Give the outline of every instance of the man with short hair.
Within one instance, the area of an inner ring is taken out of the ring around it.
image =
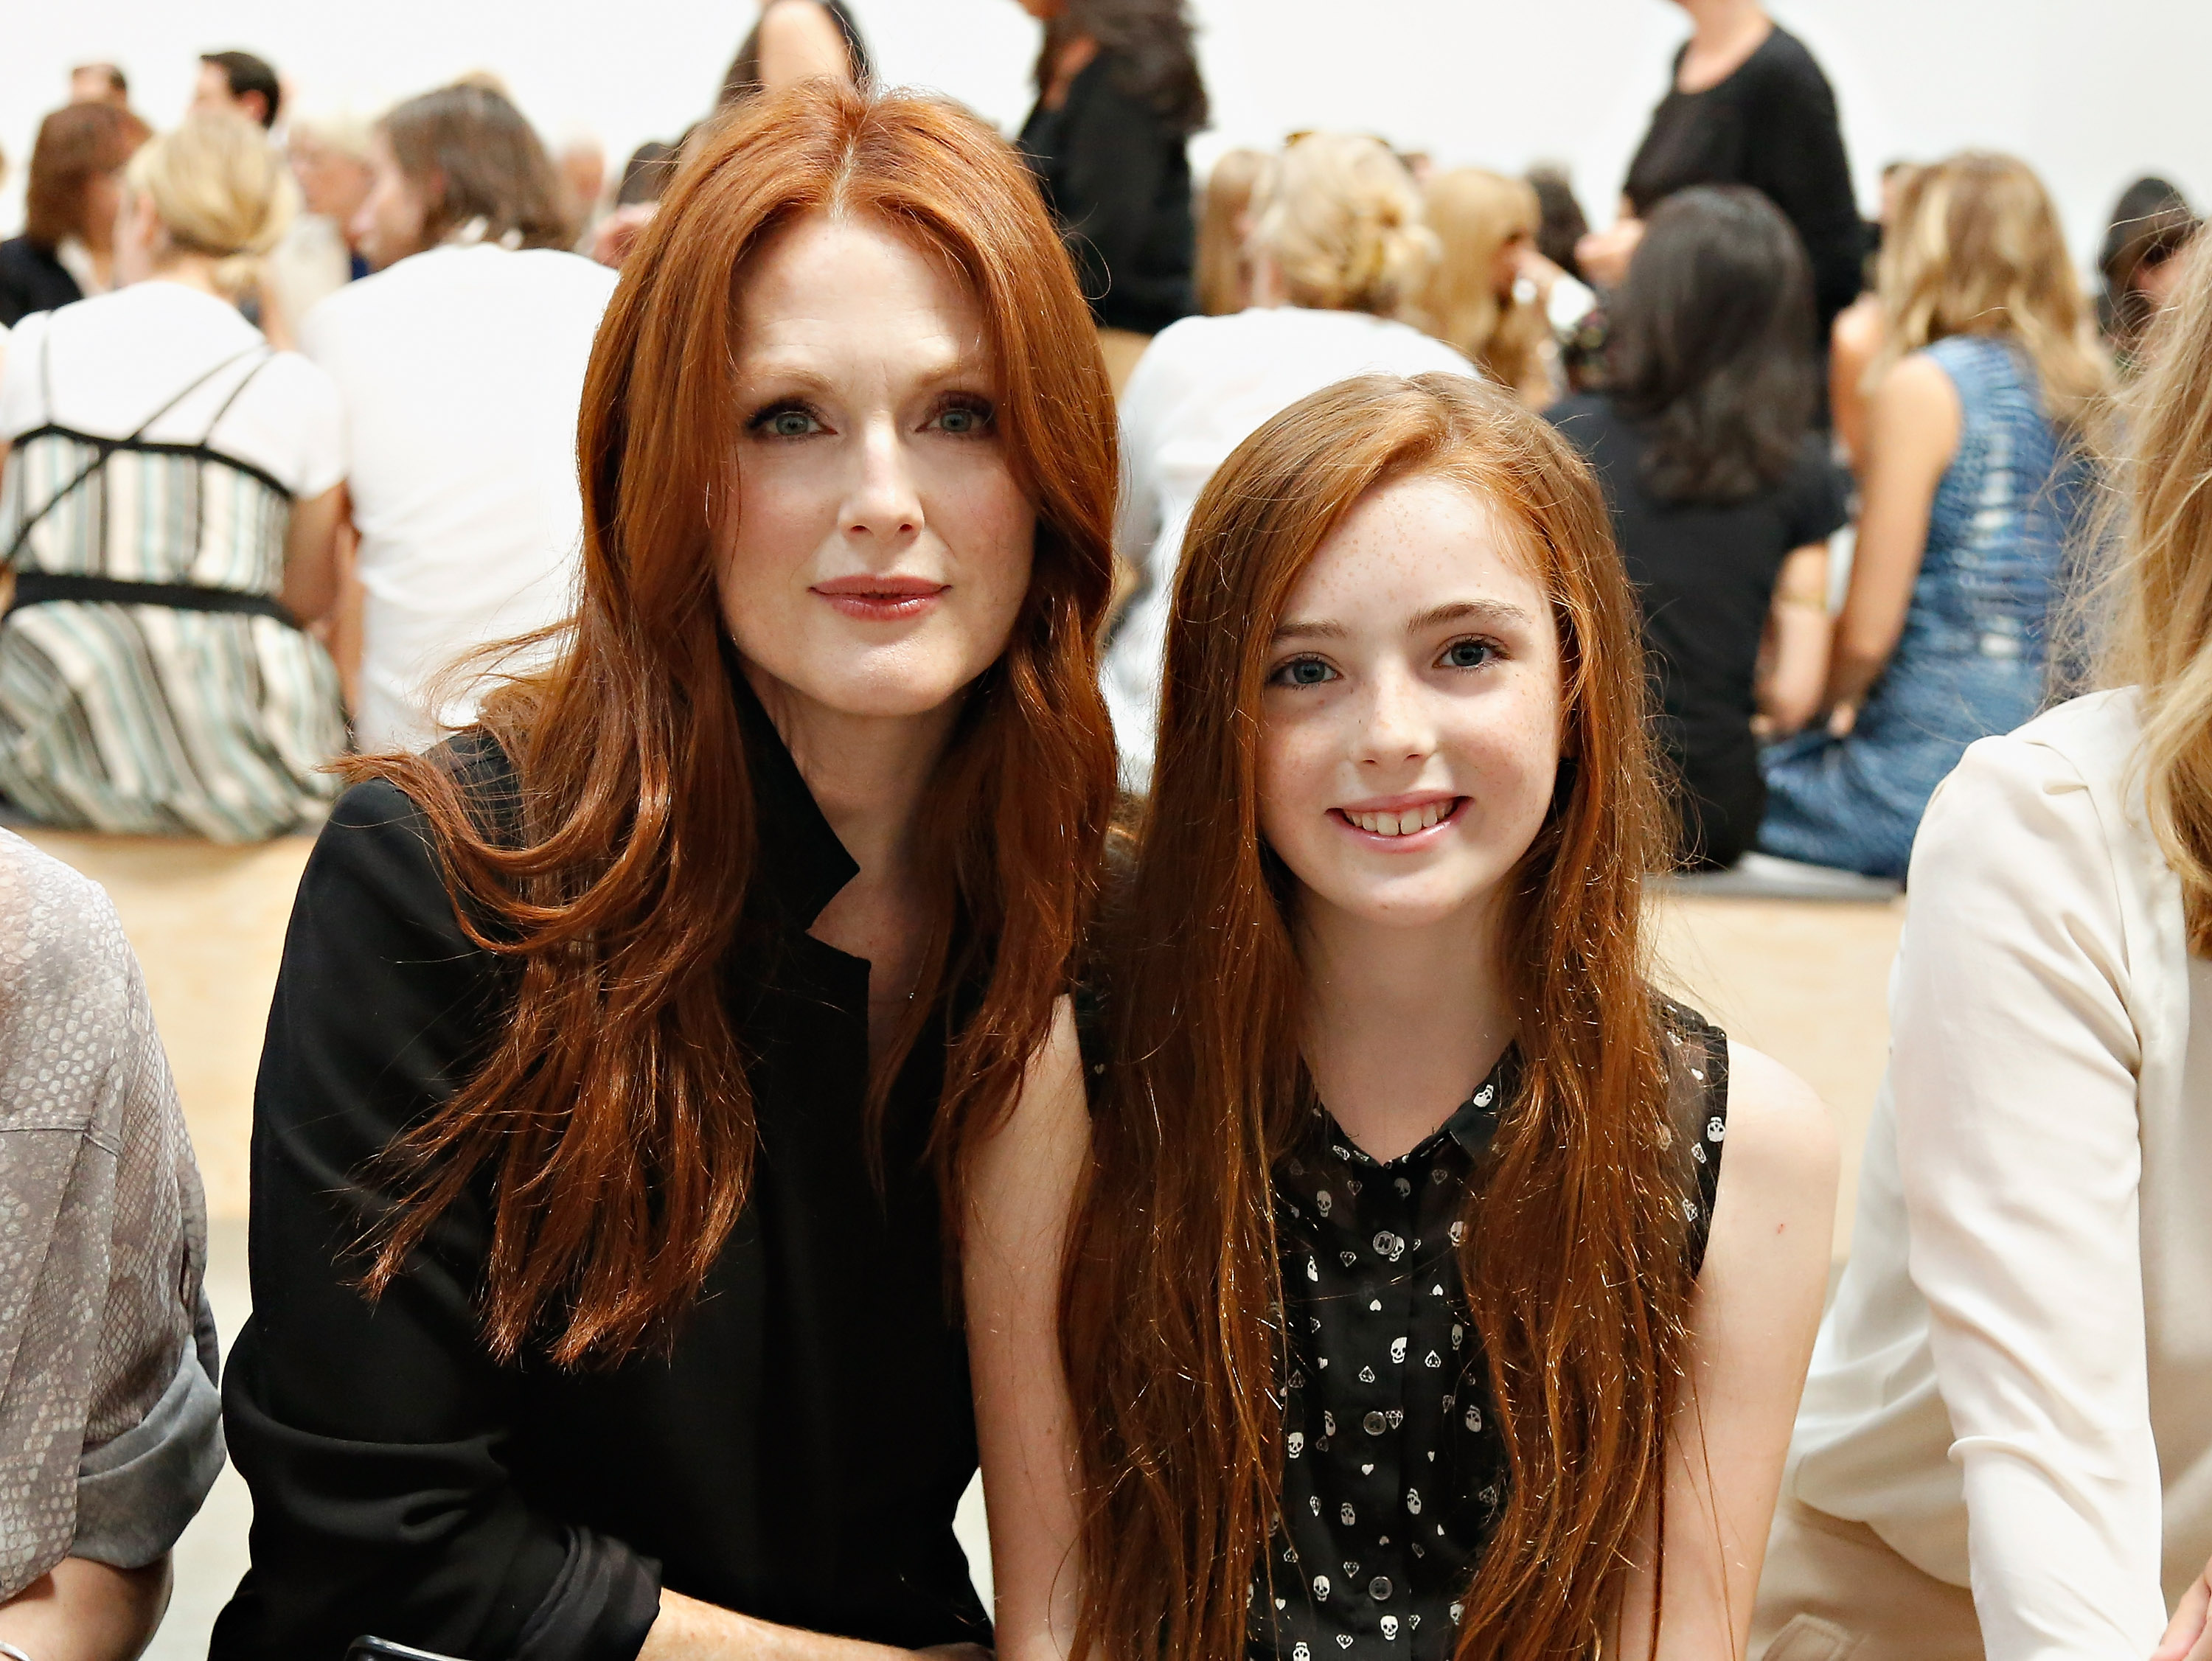
[[[243,51],[229,50],[202,54],[192,106],[195,110],[232,107],[247,115],[264,129],[274,127],[283,98],[276,70],[264,59]]]

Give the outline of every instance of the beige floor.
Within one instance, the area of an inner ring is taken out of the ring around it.
[[[252,1086],[292,895],[312,843],[295,837],[248,849],[38,833],[31,840],[106,885],[139,955],[206,1182],[214,1230],[210,1290],[227,1341],[246,1313],[245,1237]],[[1665,897],[1657,901],[1662,977],[1737,1038],[1775,1057],[1809,1082],[1835,1111],[1845,1154],[1834,1252],[1844,1256],[1865,1124],[1887,1052],[1884,990],[1903,906]],[[204,1656],[209,1627],[243,1566],[251,1500],[236,1473],[228,1470],[177,1551],[178,1590],[169,1618],[148,1655],[154,1661]],[[972,1561],[983,1565],[981,1506],[971,1489],[960,1526]]]

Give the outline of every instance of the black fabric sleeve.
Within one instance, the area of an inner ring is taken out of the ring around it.
[[[367,783],[343,797],[307,866],[292,918],[256,1089],[250,1246],[253,1307],[223,1384],[228,1447],[253,1492],[252,1570],[217,1628],[213,1657],[337,1658],[362,1632],[473,1661],[632,1661],[659,1609],[659,1566],[622,1544],[550,1518],[517,1491],[504,1458],[523,1373],[495,1363],[480,1341],[474,1299],[489,1235],[485,1205],[477,1196],[448,1212],[400,1277],[374,1306],[356,1287],[364,1262],[353,1247],[390,1202],[390,1184],[374,1163],[392,1137],[447,1099],[480,1058],[507,984],[500,963],[463,934],[415,804],[387,783]]]
[[[1864,240],[1832,89],[1816,63],[1799,44],[1777,58],[1760,77],[1747,147],[1746,181],[1771,197],[1801,233],[1812,267],[1820,339],[1824,343],[1835,316],[1856,298],[1863,283]]]
[[[1109,315],[1159,312],[1178,315],[1188,296],[1183,284],[1172,280],[1147,280],[1141,274],[1145,246],[1153,232],[1153,213],[1170,162],[1170,140],[1156,110],[1116,85],[1112,65],[1103,65],[1072,100],[1063,137],[1055,203],[1088,300]]]
[[[1823,434],[1808,435],[1802,453],[1788,482],[1789,544],[1792,550],[1826,540],[1849,521],[1850,486],[1846,471],[1830,456]]]

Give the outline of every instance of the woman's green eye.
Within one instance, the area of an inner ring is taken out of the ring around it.
[[[1462,669],[1481,668],[1494,654],[1493,648],[1486,643],[1476,640],[1462,640],[1455,643],[1447,648],[1443,655],[1443,663],[1449,667]]]
[[[803,410],[787,409],[776,412],[769,417],[768,429],[774,436],[791,438],[803,436],[814,428],[812,418]]]
[[[1302,687],[1321,684],[1335,677],[1335,672],[1327,663],[1313,658],[1295,659],[1282,666],[1277,672],[1277,678],[1282,684]]]

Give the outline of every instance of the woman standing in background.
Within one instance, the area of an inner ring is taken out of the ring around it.
[[[1194,218],[1186,141],[1208,120],[1208,105],[1184,0],[1021,0],[1024,9],[1046,26],[1033,77],[1038,96],[1017,141],[1037,176],[1062,231],[1097,323],[1113,382],[1120,389],[1151,336],[1193,311]]]
[[[872,76],[872,62],[854,20],[842,0],[763,0],[760,15],[727,69],[717,100],[722,111],[760,94],[775,94],[803,80],[824,77],[859,88]]]
[[[1656,108],[1624,186],[1621,222],[1583,244],[1585,276],[1606,287],[1620,281],[1644,221],[1669,194],[1696,185],[1746,184],[1766,194],[1790,220],[1804,243],[1813,271],[1817,349],[1825,350],[1832,320],[1860,293],[1864,243],[1833,91],[1803,42],[1776,23],[1757,0],[1674,0],[1692,18],[1692,33],[1675,58],[1668,92]]]
[[[52,112],[42,123],[30,158],[24,233],[0,244],[0,327],[12,327],[26,314],[55,309],[112,287],[112,252],[121,169],[149,136],[148,126],[129,110],[102,103],[82,103]]]
[[[1878,278],[1887,338],[1875,365],[1862,476],[1864,496],[1850,588],[1834,626],[1822,727],[1770,750],[1764,762],[1769,802],[1758,846],[1778,856],[1887,877],[1903,876],[1921,814],[1933,790],[1974,739],[2009,730],[2031,717],[2045,699],[2048,625],[2086,482],[2077,448],[2103,397],[2108,377],[2053,207],[2034,173],[2012,157],[1969,152],[1921,170],[1905,185]]]

